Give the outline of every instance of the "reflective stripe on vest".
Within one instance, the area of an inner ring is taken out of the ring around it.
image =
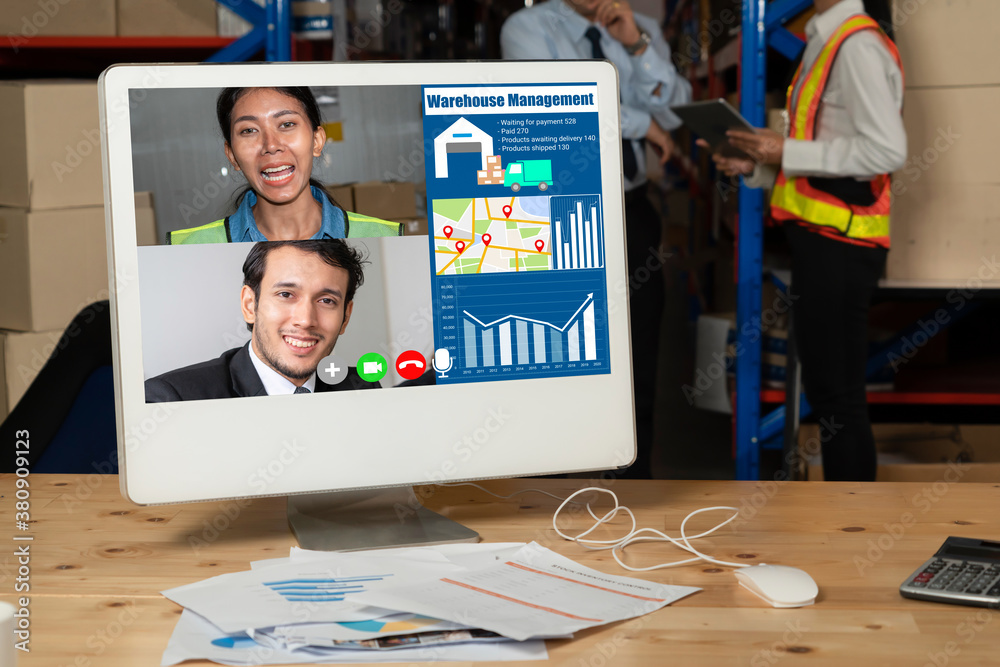
[[[354,238],[392,236],[403,236],[403,223],[384,220],[354,212],[347,212],[348,226],[348,238]]]
[[[212,222],[198,227],[174,231],[167,234],[167,241],[169,245],[224,243],[230,242],[225,219]]]
[[[348,238],[361,238],[391,236],[403,236],[403,223],[388,221],[353,212],[347,212],[348,226]],[[215,221],[199,227],[175,231],[168,233],[168,244],[174,245],[191,244],[222,243],[231,242],[225,219]]]
[[[801,221],[833,229],[849,238],[867,241],[885,247],[889,247],[889,219],[891,192],[891,177],[887,174],[878,175],[871,181],[872,193],[877,199],[871,206],[850,205],[830,194],[813,188],[805,177],[787,177],[780,171],[771,198],[771,215],[777,221]],[[793,96],[795,88],[803,73],[801,63],[788,92],[788,110],[790,121],[789,138],[810,141],[814,139],[819,106],[839,49],[846,39],[855,33],[866,30],[876,30],[902,72],[902,63],[896,46],[881,30],[876,22],[866,15],[857,15],[845,21],[829,39],[807,75],[796,100]]]

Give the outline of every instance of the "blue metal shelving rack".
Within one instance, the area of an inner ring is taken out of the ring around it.
[[[760,409],[761,348],[759,335],[754,334],[755,322],[760,322],[761,308],[764,203],[763,190],[747,188],[742,182],[740,188],[736,270],[737,286],[737,341],[744,352],[736,358],[735,435],[736,479],[756,480],[759,475],[759,453],[763,443]],[[741,88],[741,112],[748,121],[759,128],[765,126],[765,110],[764,103],[767,48],[771,47],[790,59],[796,58],[804,47],[803,41],[783,27],[784,22],[800,13],[812,4],[812,0],[745,0],[743,4],[740,84]]]
[[[263,49],[268,62],[286,62],[291,60],[291,0],[267,0],[266,7],[261,7],[249,0],[215,0],[221,5],[229,9],[254,26],[252,30],[206,59],[206,62],[234,62],[245,61]]]

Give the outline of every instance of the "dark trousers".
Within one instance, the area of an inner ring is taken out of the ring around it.
[[[627,193],[625,213],[627,240],[626,246],[629,287],[633,382],[637,441],[637,461],[621,476],[634,479],[648,479],[652,477],[651,460],[653,441],[653,421],[660,332],[664,298],[664,288],[662,271],[663,259],[660,254],[661,218],[646,196],[647,186],[641,186]]]
[[[787,224],[786,229],[792,255],[792,313],[794,334],[800,360],[804,390],[821,430],[824,479],[830,481],[874,481],[876,474],[876,450],[868,413],[865,388],[868,347],[868,315],[871,298],[886,261],[886,249],[858,246],[831,239],[794,224]]]

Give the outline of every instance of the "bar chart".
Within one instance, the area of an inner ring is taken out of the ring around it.
[[[553,269],[585,269],[602,268],[604,264],[603,229],[600,213],[601,209],[599,195],[571,197],[551,197],[550,205]]]
[[[351,577],[294,579],[264,582],[263,585],[289,601],[318,602],[334,602],[343,601],[347,595],[367,590],[363,582],[382,581],[388,575],[375,575],[373,576],[357,576]]]

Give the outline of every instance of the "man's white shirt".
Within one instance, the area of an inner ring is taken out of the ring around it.
[[[255,353],[252,342],[248,347],[250,358],[264,387],[265,391],[268,395],[287,395],[294,394],[297,386],[262,361]],[[316,382],[316,373],[314,372],[302,386],[306,387],[310,393],[314,393]]]

